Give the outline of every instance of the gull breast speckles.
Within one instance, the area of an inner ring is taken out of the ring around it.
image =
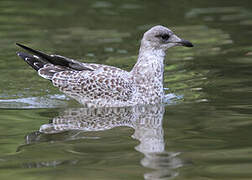
[[[133,68],[130,72],[111,66],[99,64],[84,63],[58,55],[49,55],[20,44],[15,43],[32,54],[17,51],[17,55],[23,59],[33,68],[37,71],[40,76],[51,81],[53,85],[59,88],[59,90],[83,104],[89,107],[113,107],[132,106],[138,104],[154,104],[161,103],[164,97],[163,82],[164,62],[166,51],[169,48],[175,46],[180,46],[193,47],[192,43],[177,36],[169,29],[163,26],[159,25],[153,27],[144,33],[141,44],[137,61]]]

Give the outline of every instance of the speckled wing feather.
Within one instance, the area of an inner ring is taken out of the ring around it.
[[[91,105],[94,104],[105,105],[115,104],[122,107],[126,102],[129,103],[133,95],[134,89],[132,85],[132,80],[129,75],[129,73],[118,68],[114,67],[103,65],[93,71],[64,71],[55,73],[51,80],[52,80],[54,86],[59,87],[60,91],[61,91],[70,96],[78,101],[83,104],[87,104]]]

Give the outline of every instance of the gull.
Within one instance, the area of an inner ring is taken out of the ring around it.
[[[186,40],[179,38],[169,28],[159,25],[153,27],[144,33],[141,43],[138,58],[136,63],[130,72],[121,69],[116,67],[101,64],[87,63],[80,62],[60,55],[49,55],[45,53],[28,47],[18,43],[15,43],[32,54],[17,51],[17,55],[25,61],[34,69],[38,72],[38,75],[51,81],[53,85],[59,88],[59,90],[87,107],[116,107],[133,106],[139,104],[155,104],[162,103],[165,95],[163,85],[164,61],[167,49],[176,46],[194,47],[192,43]]]

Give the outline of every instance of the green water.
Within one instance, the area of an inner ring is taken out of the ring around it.
[[[0,179],[34,179],[38,180],[65,179],[128,179],[221,180],[252,179],[252,114],[252,70],[252,4],[250,0],[209,1],[193,0],[162,1],[110,0],[106,1],[86,0],[62,1],[0,0],[0,136]],[[194,43],[194,48],[175,47],[169,50],[166,60],[165,81],[166,92],[170,98],[165,105],[146,107],[103,109],[96,110],[83,108],[77,103],[62,94],[47,81],[41,78],[24,62],[14,54],[21,49],[15,46],[16,41],[47,52],[59,54],[87,62],[93,62],[113,65],[130,71],[135,62],[141,36],[150,26],[161,24],[169,27],[181,37]]]

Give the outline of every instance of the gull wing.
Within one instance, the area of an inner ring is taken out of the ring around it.
[[[85,104],[89,103],[94,104],[108,105],[113,102],[113,104],[117,103],[121,103],[130,101],[133,95],[134,88],[132,85],[132,80],[130,77],[129,72],[113,67],[104,65],[99,68],[93,71],[62,71],[54,74],[51,80],[54,86],[58,87],[61,91],[80,102],[80,103]]]
[[[115,67],[105,65],[84,63],[68,58],[58,55],[49,55],[44,53],[40,51],[35,50],[23,45],[17,43],[17,45],[28,51],[33,54],[30,54],[22,52],[18,52],[17,55],[23,59],[33,68],[37,71],[39,75],[43,77],[52,81],[53,85],[57,87],[64,93],[75,99],[83,104],[91,103],[90,104],[110,105],[111,104],[120,106],[124,103],[128,105],[132,98],[134,89],[131,76],[129,72],[120,69]]]

